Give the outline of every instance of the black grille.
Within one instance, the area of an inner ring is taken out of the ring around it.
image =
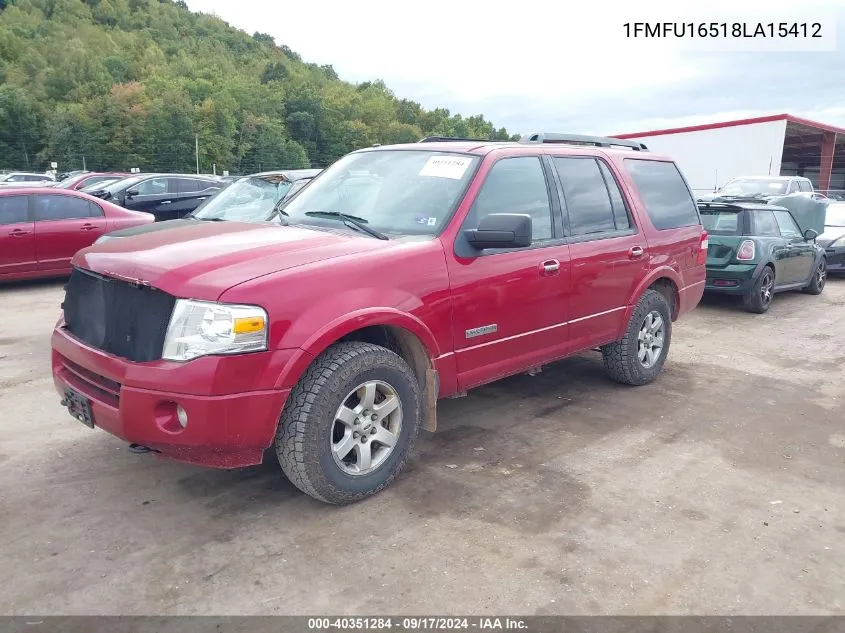
[[[136,362],[153,361],[161,358],[166,331],[175,303],[174,297],[162,291],[146,286],[137,286],[131,283],[74,268],[67,286],[63,306],[66,329],[77,338],[89,345],[108,353]]]

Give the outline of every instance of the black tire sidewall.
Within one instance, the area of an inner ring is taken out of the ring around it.
[[[630,371],[637,380],[638,385],[653,381],[660,373],[668,357],[672,333],[672,324],[670,310],[668,303],[663,295],[656,291],[651,291],[642,297],[631,317],[631,326],[626,334],[628,339],[627,343],[630,347],[628,355]],[[657,363],[651,367],[647,368],[640,362],[638,355],[638,335],[643,322],[647,315],[653,311],[658,311],[664,321],[664,345]]]

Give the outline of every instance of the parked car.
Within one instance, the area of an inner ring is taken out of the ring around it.
[[[718,200],[731,201],[753,199],[764,201],[779,196],[797,193],[801,193],[811,197],[820,198],[822,194],[816,194],[811,181],[807,177],[791,176],[744,176],[732,179],[721,188],[712,194],[699,196],[699,201]]]
[[[50,188],[10,188],[0,191],[0,281],[68,275],[71,271],[71,258],[77,250],[90,246],[101,235],[110,230],[150,223],[155,219],[150,214],[128,211],[108,202],[97,199],[80,192]]]
[[[179,218],[193,211],[206,199],[213,195],[224,186],[217,178],[179,174],[143,174],[122,179],[90,193],[128,209],[152,213],[159,220]]]
[[[838,273],[845,272],[845,204],[833,202],[829,204],[826,210],[824,231],[816,240],[817,245],[825,249],[828,272],[834,272]]]
[[[745,309],[755,313],[764,313],[769,309],[776,293],[791,290],[801,290],[814,296],[822,293],[826,281],[827,267],[824,248],[813,242],[819,233],[813,228],[803,229],[788,208],[760,203],[730,203],[712,202],[699,204],[704,226],[710,235],[707,262],[707,278],[706,291],[742,296]]]
[[[83,173],[72,175],[55,184],[55,187],[60,189],[81,190],[100,184],[99,189],[117,180],[129,177],[132,174],[115,172],[83,172]]]
[[[271,220],[275,205],[285,201],[321,171],[317,169],[266,172],[245,176],[226,186],[213,196],[207,199],[193,212],[182,218],[158,222],[153,225],[139,226],[112,232],[101,237],[97,243],[101,243],[107,240],[194,224],[198,221],[207,221],[230,220],[255,222]]]
[[[658,377],[669,352],[673,322],[696,306],[704,291],[707,238],[690,188],[671,159],[650,153],[634,142],[596,138],[592,147],[566,144],[568,136],[546,134],[540,142],[431,142],[369,148],[345,155],[282,206],[277,223],[199,222],[185,227],[108,241],[77,253],[59,321],[52,336],[52,370],[56,386],[72,416],[135,444],[134,451],[154,451],[173,459],[225,469],[259,463],[266,448],[273,446],[285,473],[300,490],[326,502],[343,504],[374,494],[391,483],[403,467],[420,428],[436,430],[436,399],[461,395],[469,389],[593,348],[600,348],[608,376],[621,383],[640,386]]]
[[[51,175],[28,172],[11,172],[0,176],[0,187],[4,188],[11,187],[19,187],[42,186],[48,185],[55,182]]]
[[[91,195],[102,190],[106,187],[123,179],[125,177],[119,176],[113,176],[106,179],[91,185],[87,185],[77,190]]]

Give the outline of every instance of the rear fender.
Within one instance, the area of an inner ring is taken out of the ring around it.
[[[633,313],[640,298],[651,285],[655,283],[658,279],[665,278],[673,282],[676,290],[675,302],[679,301],[678,291],[683,285],[680,275],[674,268],[667,266],[663,266],[658,268],[651,270],[647,276],[641,281],[632,295],[628,303],[623,321],[623,329],[626,327]],[[675,320],[678,306],[676,305],[673,311],[673,320]],[[622,332],[618,333],[621,337]]]

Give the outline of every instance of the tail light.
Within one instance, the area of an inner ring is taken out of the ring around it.
[[[698,251],[697,265],[702,265],[706,264],[707,255],[708,247],[708,234],[706,231],[702,231],[700,239],[699,252]]]
[[[736,259],[740,261],[752,261],[755,257],[755,243],[751,240],[744,240],[741,244],[737,252]]]

